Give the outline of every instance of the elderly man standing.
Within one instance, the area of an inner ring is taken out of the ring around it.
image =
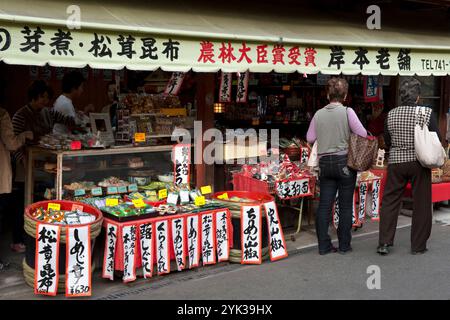
[[[411,239],[411,254],[424,254],[427,250],[426,243],[431,233],[432,219],[431,176],[431,170],[421,166],[416,157],[414,143],[415,112],[420,96],[421,83],[412,77],[408,77],[401,80],[400,87],[400,105],[389,112],[385,124],[384,136],[386,145],[390,151],[386,187],[384,192],[380,214],[380,225],[378,253],[386,256],[389,252],[389,248],[393,245],[403,193],[408,182],[412,182],[413,200],[413,209]],[[438,126],[436,117],[430,107],[426,113],[424,120],[430,131],[438,132]]]

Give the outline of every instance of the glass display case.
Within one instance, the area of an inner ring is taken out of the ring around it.
[[[146,186],[156,181],[172,182],[174,166],[171,157],[173,145],[163,145],[161,146],[131,147],[125,147],[105,149],[95,149],[71,151],[59,151],[35,147],[29,148],[27,158],[27,166],[25,184],[25,205],[47,198],[60,200],[82,195],[91,191],[93,196],[124,193],[130,192],[128,185]],[[53,188],[52,195],[48,194]],[[44,198],[45,191],[47,194]]]

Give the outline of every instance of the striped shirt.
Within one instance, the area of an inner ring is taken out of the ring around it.
[[[40,138],[45,135],[52,132],[55,123],[60,123],[69,126],[75,126],[74,118],[65,116],[58,112],[51,109],[45,108],[40,111],[34,111],[28,104],[17,111],[14,115],[12,120],[14,132],[17,135],[25,131],[32,131],[34,135],[34,141],[39,141]],[[22,148],[13,153],[13,159],[16,163],[22,161],[24,156],[24,149]]]

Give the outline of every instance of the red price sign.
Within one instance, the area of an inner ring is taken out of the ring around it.
[[[72,141],[71,144],[71,150],[80,150],[82,146],[81,143],[81,141]]]

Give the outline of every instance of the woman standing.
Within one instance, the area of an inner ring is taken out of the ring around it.
[[[348,82],[342,78],[333,78],[328,81],[327,88],[327,97],[330,102],[328,105],[316,112],[311,122],[307,135],[308,142],[313,143],[317,140],[319,163],[320,200],[316,216],[316,229],[319,246],[319,254],[323,255],[333,252],[338,252],[344,254],[352,251],[351,244],[351,238],[353,199],[357,173],[347,166],[348,143],[351,132],[366,138],[367,132],[352,109],[346,107],[342,104],[346,98],[348,91]],[[339,250],[333,246],[328,231],[331,220],[332,207],[336,197],[337,191],[339,195],[340,217],[337,231],[339,243]]]
[[[0,180],[0,211],[4,211],[4,209],[10,200],[9,196],[12,190],[12,171],[11,166],[10,151],[14,151],[24,145],[26,139],[33,139],[33,135],[32,132],[28,131],[16,136],[13,130],[13,126],[9,115],[7,111],[0,108]],[[2,263],[0,259],[0,270],[4,269],[6,264]]]
[[[393,245],[402,196],[408,182],[412,183],[413,203],[413,210],[411,234],[411,254],[422,254],[427,251],[426,244],[431,233],[432,223],[432,187],[431,170],[422,166],[417,160],[414,146],[415,112],[421,89],[421,84],[418,80],[411,77],[405,77],[400,84],[400,105],[389,112],[385,123],[384,138],[389,151],[389,158],[386,187],[384,191],[380,213],[380,227],[378,253],[386,256],[390,251],[389,247]],[[432,108],[427,108],[424,119],[424,124],[428,126],[429,131],[439,133],[437,118],[432,112]]]

